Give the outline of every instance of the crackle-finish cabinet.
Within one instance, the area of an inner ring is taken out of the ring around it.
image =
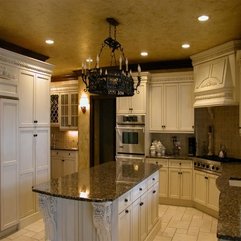
[[[193,87],[192,72],[186,73],[170,73],[154,75],[151,82],[150,89],[150,100],[149,104],[150,112],[150,132],[183,133],[194,133],[194,119],[193,96]]]

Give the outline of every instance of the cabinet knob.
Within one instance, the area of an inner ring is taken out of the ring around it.
[[[36,137],[39,135],[35,134],[32,136]]]
[[[155,181],[155,178],[152,178],[153,181]]]
[[[205,179],[208,179],[207,175],[206,177],[205,175]]]
[[[34,120],[34,123],[38,123],[38,120]]]
[[[127,198],[123,201],[128,202],[128,199]]]
[[[125,210],[125,213],[129,213],[129,210]]]
[[[157,193],[156,192],[156,190],[153,190],[153,194]]]
[[[64,159],[61,161],[64,162]]]
[[[143,206],[145,204],[142,202],[141,201],[140,206]]]
[[[139,191],[142,191],[144,189],[140,188],[139,187]]]

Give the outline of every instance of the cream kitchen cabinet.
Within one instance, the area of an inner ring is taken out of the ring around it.
[[[20,100],[19,109],[19,127],[49,127],[50,119],[49,111],[50,107],[50,86],[49,88],[50,80],[50,75],[40,73],[32,71],[20,69],[19,78],[19,102]]]
[[[185,160],[169,159],[169,198],[179,199],[188,200],[192,200],[192,161],[190,160]]]
[[[216,186],[216,180],[218,177],[217,175],[205,173],[200,171],[194,170],[194,174],[193,176],[194,182],[193,191],[194,197],[194,201],[215,211],[219,211],[219,193],[220,193],[217,187]]]
[[[78,108],[79,104],[78,85],[78,81],[76,80],[72,80],[70,81],[65,81],[53,82],[52,81],[50,90],[51,94],[51,126],[55,126],[60,127],[61,130],[77,130],[78,128]]]
[[[73,93],[66,93],[60,94],[60,128],[63,129],[78,129],[78,106],[79,100],[77,91]]]
[[[141,83],[139,87],[138,88],[139,94],[138,94],[135,92],[134,96],[128,97],[117,97],[116,100],[116,110],[117,114],[145,114],[146,112],[146,91],[147,93],[146,83]]]
[[[156,172],[149,177],[145,180],[136,186],[129,192],[120,197],[118,203],[118,210],[119,214],[118,221],[119,241],[142,241],[146,239],[151,230],[158,221],[158,188],[159,172]]]
[[[154,76],[150,88],[150,132],[166,132],[170,133],[174,132],[176,133],[180,132],[186,133],[190,133],[194,132],[194,120],[193,97],[193,81],[189,80],[184,81],[181,77],[172,77],[171,73],[170,76]]]
[[[168,197],[168,193],[169,187],[168,189],[169,184],[168,175],[168,159],[154,158],[146,158],[146,161],[149,163],[161,165],[163,166],[159,169],[159,197],[163,198],[167,198]]]
[[[1,152],[0,159],[0,231],[2,231],[17,225],[19,221],[18,186],[18,122],[18,100],[2,99],[0,97],[0,154]]]
[[[55,178],[73,173],[78,171],[78,151],[74,151],[56,150],[51,150],[51,178]]]
[[[37,203],[36,194],[32,192],[32,186],[44,182],[48,181],[50,177],[50,145],[49,136],[50,128],[20,128],[19,135],[19,190],[20,212],[20,218],[24,218],[35,214],[39,211]]]

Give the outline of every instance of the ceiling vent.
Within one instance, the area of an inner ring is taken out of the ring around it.
[[[237,55],[237,50],[241,49],[241,39],[236,41],[231,41],[224,44],[191,56],[192,62],[194,69],[194,98],[194,107],[207,107],[218,106],[235,105],[239,104],[239,67]]]

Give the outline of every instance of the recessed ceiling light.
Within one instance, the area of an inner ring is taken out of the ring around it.
[[[185,49],[190,48],[190,44],[186,43],[184,44],[182,44],[182,48],[184,48]]]
[[[208,20],[209,18],[210,17],[206,15],[202,15],[198,17],[198,19],[200,22],[204,22]]]
[[[143,52],[140,53],[141,56],[148,56],[148,52],[143,51]]]
[[[46,39],[48,40],[45,40],[45,43],[50,45],[54,44],[54,40],[50,39]]]

